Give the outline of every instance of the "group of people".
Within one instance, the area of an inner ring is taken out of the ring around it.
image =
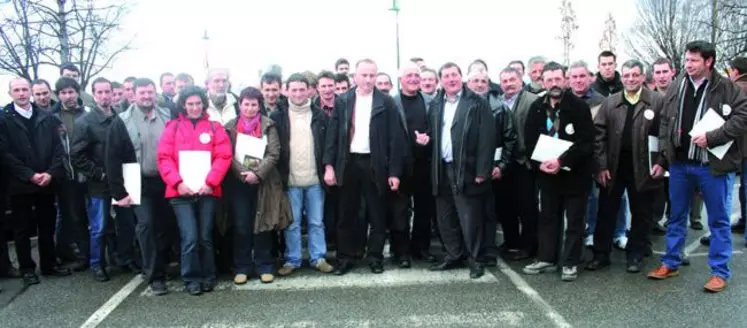
[[[596,75],[583,61],[564,66],[535,56],[526,64],[516,60],[500,71],[498,84],[490,80],[485,61],[473,61],[466,74],[453,62],[432,70],[418,57],[405,64],[398,75],[401,89],[394,93],[392,79],[370,59],[359,60],[353,68],[345,58],[335,62],[335,73],[278,75],[265,73],[259,85],[231,94],[229,70],[209,69],[204,88],[195,86],[189,74],[161,74],[160,91],[149,78],[128,78],[121,84],[99,77],[92,81],[90,96],[79,86],[77,67],[65,64],[53,88],[44,80],[13,79],[8,86],[13,102],[4,107],[0,119],[0,148],[3,177],[19,268],[11,267],[5,249],[0,256],[0,275],[21,277],[28,286],[39,283],[28,238],[37,232],[41,275],[63,276],[90,268],[95,281],[108,281],[112,266],[144,275],[154,295],[167,294],[168,262],[178,261],[186,292],[196,295],[214,290],[218,271],[232,271],[234,284],[243,284],[256,275],[263,284],[302,269],[303,229],[308,237],[309,266],[323,273],[346,274],[364,257],[372,274],[384,272],[384,245],[390,241],[393,265],[406,270],[414,260],[430,262],[433,272],[468,266],[470,278],[478,278],[501,257],[513,261],[535,259],[522,270],[527,274],[561,271],[561,280],[574,281],[583,262],[583,246],[593,246],[594,258],[584,268],[591,271],[609,268],[612,245],[626,250],[628,272],[639,273],[652,250],[649,237],[667,207],[666,253],[648,278],[663,279],[675,276],[686,258],[683,249],[693,194],[700,194],[708,213],[711,274],[704,288],[714,293],[724,289],[730,277],[731,231],[729,218],[735,173],[747,167],[745,144],[747,119],[747,58],[731,59],[726,77],[715,70],[716,52],[712,43],[694,40],[685,48],[684,71],[678,75],[668,59],[659,59],[648,69],[638,60],[626,61],[618,73],[615,53],[601,52]],[[437,259],[431,252],[432,236],[441,243],[444,256]],[[503,227],[503,245],[497,246],[497,223]],[[336,249],[336,262],[326,260],[328,247]],[[625,225],[628,207],[631,214],[629,234]]]

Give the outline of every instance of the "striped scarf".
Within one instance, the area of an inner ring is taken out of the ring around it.
[[[682,79],[678,94],[679,101],[678,114],[676,122],[676,136],[673,141],[675,148],[682,146],[682,133],[690,133],[688,132],[682,131],[682,120],[684,108],[687,83],[692,83],[688,75]],[[691,141],[687,153],[688,159],[697,161],[704,164],[708,162],[707,150],[701,148]],[[702,97],[697,107],[693,123],[693,127],[697,124],[705,113],[704,107],[706,103],[707,91],[710,81],[706,80]],[[694,94],[697,95],[699,87],[696,87],[693,83]]]

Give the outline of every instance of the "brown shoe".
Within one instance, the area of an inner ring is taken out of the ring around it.
[[[279,276],[287,276],[291,274],[295,269],[292,265],[288,264],[286,264],[279,268],[277,272]]]
[[[711,277],[708,281],[704,286],[704,290],[708,292],[715,293],[721,292],[725,289],[727,285],[727,281],[721,277],[717,276],[711,276]]]
[[[272,283],[274,280],[274,276],[271,274],[267,273],[265,274],[261,274],[260,277],[260,281],[263,283]]]
[[[668,278],[677,276],[679,275],[679,271],[678,270],[674,270],[662,264],[648,274],[648,278],[652,279],[661,280]]]
[[[330,273],[335,270],[334,269],[331,265],[327,263],[325,259],[319,259],[315,265],[315,268],[319,271],[323,273]]]

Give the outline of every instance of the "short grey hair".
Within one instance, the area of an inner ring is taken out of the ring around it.
[[[505,67],[500,73],[500,75],[507,74],[516,74],[516,76],[520,79],[522,78],[522,74],[516,69],[511,67]]]
[[[578,68],[582,68],[586,69],[587,73],[590,73],[591,71],[589,68],[588,64],[584,61],[582,60],[581,60],[573,62],[570,66],[569,69],[570,72],[570,69]]]
[[[528,61],[528,66],[531,66],[537,64],[543,64],[547,63],[547,59],[545,57],[541,56],[534,56],[536,57],[531,57]]]
[[[230,73],[229,69],[223,68],[209,68],[206,77],[206,83],[207,83],[217,74],[225,74],[227,79],[230,80]]]
[[[641,73],[645,74],[646,70],[645,72],[644,66],[642,62],[636,59],[631,59],[622,64],[622,68],[626,68],[631,69],[638,67]]]

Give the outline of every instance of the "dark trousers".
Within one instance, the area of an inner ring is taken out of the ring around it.
[[[631,227],[626,248],[628,262],[634,260],[639,261],[643,259],[643,255],[649,244],[649,236],[653,223],[653,212],[651,206],[651,202],[661,190],[656,189],[641,191],[636,190],[634,174],[632,164],[632,159],[620,162],[613,186],[600,187],[599,204],[597,223],[594,235],[594,256],[604,260],[608,258],[612,248],[612,242],[622,195],[627,189],[631,214]]]
[[[255,223],[259,190],[259,185],[253,185],[237,182],[234,183],[230,191],[231,202],[233,210],[233,264],[237,274],[242,274],[251,275],[253,270],[260,274],[272,273],[274,269],[275,259],[272,250],[275,231],[266,231],[255,234]]]
[[[135,232],[140,248],[142,256],[142,266],[146,279],[150,282],[157,280],[165,280],[166,273],[167,256],[173,242],[170,238],[173,234],[168,230],[175,224],[168,219],[174,217],[173,211],[167,199],[164,198],[165,190],[165,184],[158,178],[143,178],[143,193],[140,205],[129,208],[116,207],[117,220],[121,218],[126,220],[134,214],[137,218]]]
[[[539,261],[554,263],[560,262],[564,266],[575,266],[581,263],[583,248],[583,240],[585,233],[585,215],[589,190],[585,192],[576,194],[565,194],[558,192],[564,186],[552,186],[548,188],[540,185],[540,196],[541,208],[538,223],[538,236],[539,240],[537,257]],[[567,225],[563,235],[564,214],[567,219]],[[561,256],[561,245],[563,245]]]
[[[499,251],[496,239],[497,235],[498,215],[498,208],[497,206],[498,202],[497,197],[487,197],[487,198],[483,205],[485,212],[485,217],[483,233],[483,239],[482,248],[479,256],[480,260],[484,262],[493,259],[497,259]],[[494,191],[497,183],[493,182]],[[495,190],[492,194],[495,195]]]
[[[76,244],[80,252],[79,256],[86,261],[89,256],[89,241],[88,218],[86,210],[86,185],[73,181],[63,181],[57,187],[57,198],[61,219],[60,227],[57,232],[56,241],[56,249],[59,254],[72,254],[71,244]]]
[[[409,193],[394,192],[390,191],[387,196],[388,200],[387,212],[389,229],[390,233],[391,251],[395,258],[407,258],[411,256],[410,241],[410,209],[409,211],[410,200]]]
[[[416,255],[425,253],[429,253],[431,242],[432,221],[435,216],[435,199],[432,192],[432,187],[430,175],[430,169],[431,165],[429,160],[419,160],[415,162],[411,185],[414,213],[410,242],[411,252]]]
[[[40,266],[42,270],[49,270],[56,266],[56,261],[54,237],[57,213],[54,193],[50,191],[30,194],[14,195],[10,197],[10,206],[12,213],[12,222],[14,230],[15,247],[20,270],[24,272],[34,271],[37,267],[31,256],[30,236],[37,231]]]
[[[502,178],[494,183],[495,207],[495,214],[502,227],[504,244],[503,249],[521,249],[531,255],[536,253],[538,245],[538,204],[536,174],[522,165],[514,162],[507,167],[502,174]]]
[[[491,196],[488,192],[483,195],[474,195],[456,194],[452,188],[455,174],[453,165],[443,162],[436,200],[436,208],[438,220],[438,226],[442,240],[446,249],[446,256],[444,260],[448,262],[456,262],[468,257],[471,263],[476,261],[482,246],[484,235],[483,231],[485,218],[484,205]]]
[[[12,264],[9,257],[9,252],[7,244],[6,236],[6,232],[11,231],[10,228],[12,227],[8,222],[6,217],[6,213],[7,197],[5,193],[0,191],[0,275],[4,275],[12,268]],[[5,188],[0,188],[1,190]]]
[[[214,225],[216,197],[210,196],[201,196],[199,197],[177,197],[170,200],[172,206],[176,215],[179,230],[181,245],[181,275],[185,285],[199,283],[214,284],[216,280],[216,270],[212,236]]]
[[[665,214],[667,219],[668,219],[671,207],[669,204],[669,193],[668,178],[666,178],[665,182],[663,187],[656,190],[653,197],[654,201],[652,203],[652,212],[653,222],[655,223],[659,221]]]
[[[367,254],[370,261],[383,261],[383,251],[386,235],[386,195],[378,190],[371,171],[371,155],[363,155],[351,154],[348,159],[344,174],[344,183],[340,188],[340,203],[342,216],[338,218],[337,234],[338,240],[338,259],[343,260],[354,260],[359,245],[358,241],[361,234],[361,228],[370,226],[367,248]],[[362,196],[365,202],[367,215],[361,217],[357,214]]]
[[[324,220],[326,241],[328,245],[337,245],[336,231],[337,227],[338,215],[340,209],[339,200],[339,188],[336,186],[330,186],[325,189],[324,215],[323,220]]]

